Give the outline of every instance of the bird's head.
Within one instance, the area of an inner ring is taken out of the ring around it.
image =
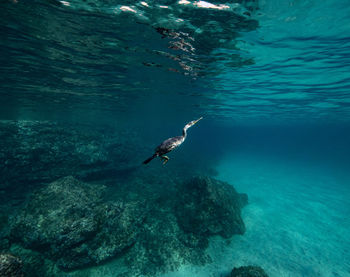
[[[204,118],[202,117],[198,118],[200,119],[194,120],[192,121],[187,124],[186,124],[185,128],[186,130],[194,125],[199,121]]]

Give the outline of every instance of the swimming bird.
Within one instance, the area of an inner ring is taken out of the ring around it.
[[[169,157],[165,156],[165,155],[179,146],[184,142],[187,136],[187,129],[191,127],[197,123],[197,122],[203,118],[203,117],[198,118],[200,119],[194,120],[186,124],[183,129],[183,134],[180,136],[173,137],[165,140],[160,145],[156,147],[155,152],[152,156],[144,161],[143,164],[147,164],[148,163],[156,157],[161,157],[159,158],[163,160],[163,164],[164,164],[168,163]]]

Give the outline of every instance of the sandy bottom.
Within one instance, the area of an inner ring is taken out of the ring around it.
[[[219,238],[213,238],[208,250],[214,262],[204,267],[183,266],[179,271],[162,276],[171,277],[189,276],[202,277],[217,277],[227,275],[232,267],[251,264],[262,266],[271,277],[298,276],[350,276],[350,176],[339,171],[320,165],[316,166],[305,163],[296,163],[272,158],[245,155],[241,157],[237,156],[227,158],[218,165],[219,179],[229,182],[234,185],[239,192],[246,192],[249,196],[249,205],[242,211],[247,230],[243,236],[236,236],[230,241],[225,241]]]

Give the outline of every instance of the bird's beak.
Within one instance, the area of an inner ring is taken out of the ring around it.
[[[204,118],[202,117],[198,118],[200,119],[195,120],[193,124],[195,124],[202,119]]]

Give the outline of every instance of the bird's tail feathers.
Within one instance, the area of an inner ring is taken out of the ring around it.
[[[154,155],[144,161],[143,164],[147,164],[156,157],[159,155],[155,154]]]

